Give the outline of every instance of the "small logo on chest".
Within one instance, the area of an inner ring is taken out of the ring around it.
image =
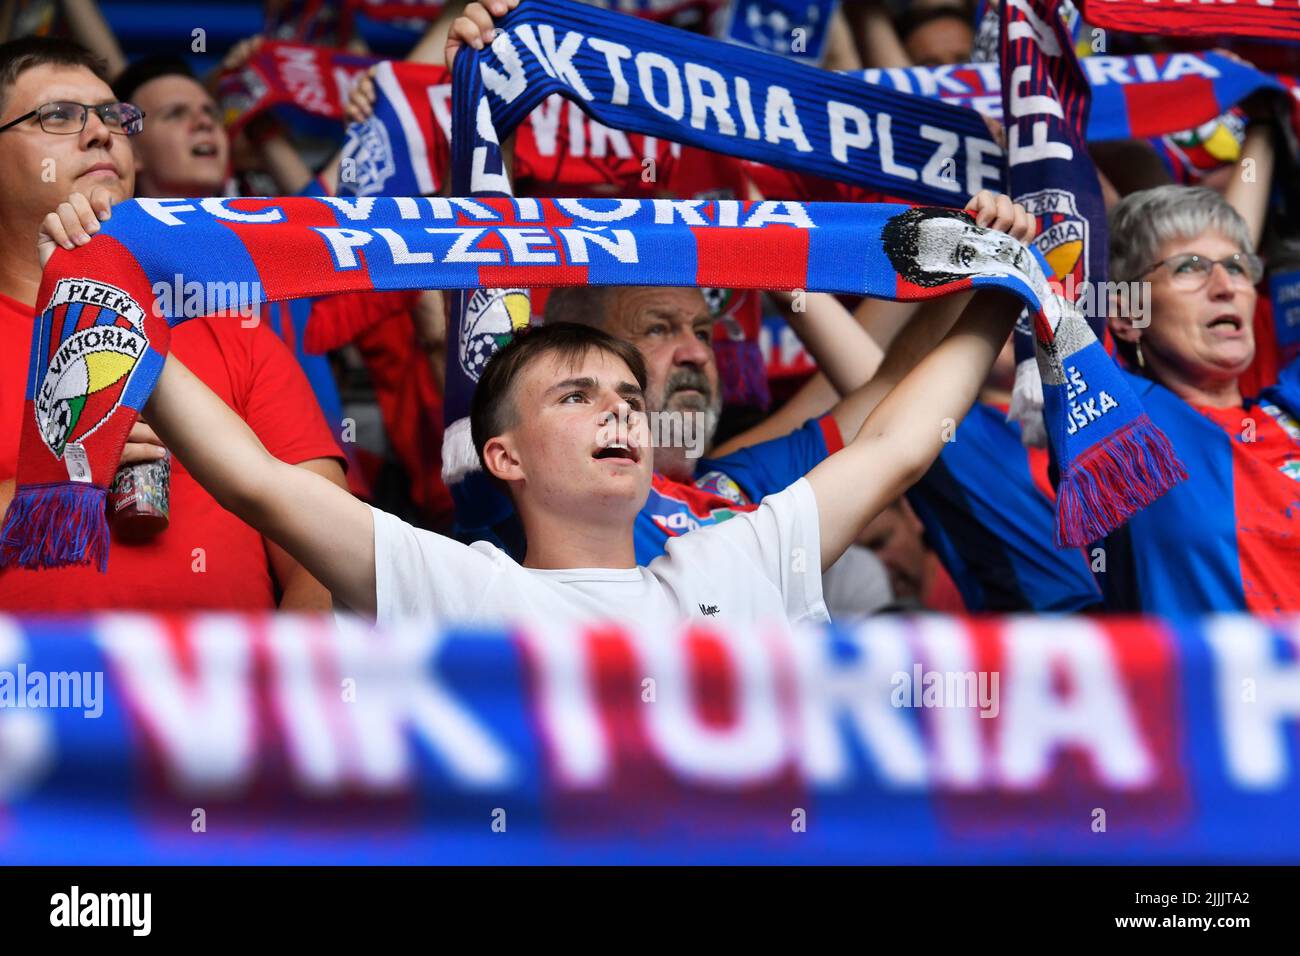
[[[699,605],[700,613],[704,616],[715,616],[719,614],[719,609],[717,605],[708,605],[701,603]]]

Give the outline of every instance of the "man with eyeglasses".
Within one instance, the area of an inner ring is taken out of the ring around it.
[[[1262,268],[1246,221],[1221,195],[1209,189],[1170,185],[1126,195],[1110,213],[1110,280],[1150,284],[1149,315],[1111,315],[1110,326],[1120,354],[1131,368],[1129,379],[1150,417],[1169,438],[1191,477],[1136,515],[1106,542],[1106,572],[1101,576],[1108,608],[1159,614],[1246,611],[1261,613],[1300,608],[1300,366],[1294,362],[1256,399],[1245,394],[1240,380],[1255,359],[1254,311]]]
[[[73,42],[47,38],[27,38],[0,45],[0,337],[0,515],[12,499],[33,324],[41,273],[36,239],[43,226],[66,249],[86,243],[90,237],[63,224],[108,219],[111,205],[132,197],[137,178],[131,140],[140,134],[145,113],[108,87],[96,58]],[[42,571],[0,570],[0,608],[9,611],[140,609],[159,611],[206,610],[328,609],[330,595],[297,562],[217,504],[177,462],[171,463],[170,524],[145,542],[126,542],[114,536],[108,574],[81,567]],[[186,322],[173,334],[172,349],[250,425],[273,455],[345,486],[339,450],[290,351],[264,324],[223,317]],[[223,170],[220,178],[176,174],[162,148],[144,152],[141,182],[170,195],[219,195],[227,158],[225,148],[196,167]],[[122,464],[156,461],[168,454],[147,424],[138,423],[131,433]],[[219,127],[194,138],[226,139]],[[79,215],[62,220],[56,211],[72,209]]]

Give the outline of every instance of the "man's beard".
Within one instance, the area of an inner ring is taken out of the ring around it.
[[[704,372],[688,367],[671,372],[665,383],[662,401],[655,410],[662,416],[666,413],[693,417],[688,431],[684,421],[676,432],[662,420],[653,434],[664,443],[656,445],[656,469],[680,480],[689,480],[693,475],[695,461],[710,449],[719,423],[722,403],[720,394],[716,393]],[[692,448],[664,439],[675,434],[692,436],[695,455],[691,455]],[[697,396],[682,396],[681,393],[688,390],[699,392]],[[662,461],[664,468],[657,467]]]

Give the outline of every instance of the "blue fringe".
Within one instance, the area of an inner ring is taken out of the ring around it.
[[[107,489],[91,484],[69,483],[20,486],[11,503],[0,531],[0,568],[14,566],[35,570],[93,563],[101,573],[106,572],[109,544],[109,534],[106,513]]]
[[[1189,476],[1163,432],[1144,414],[1086,452],[1064,469],[1057,491],[1057,547],[1082,547],[1099,540],[1123,524],[1136,512]]]

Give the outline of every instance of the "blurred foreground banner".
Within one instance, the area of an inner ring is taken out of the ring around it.
[[[38,620],[0,617],[0,863],[1075,863],[1300,862],[1300,620],[1272,622],[1243,617],[1176,622],[1069,618],[889,618],[790,636],[697,623],[676,634],[643,634],[618,626],[569,629],[543,624],[498,631],[377,630],[330,618],[103,616]]]

